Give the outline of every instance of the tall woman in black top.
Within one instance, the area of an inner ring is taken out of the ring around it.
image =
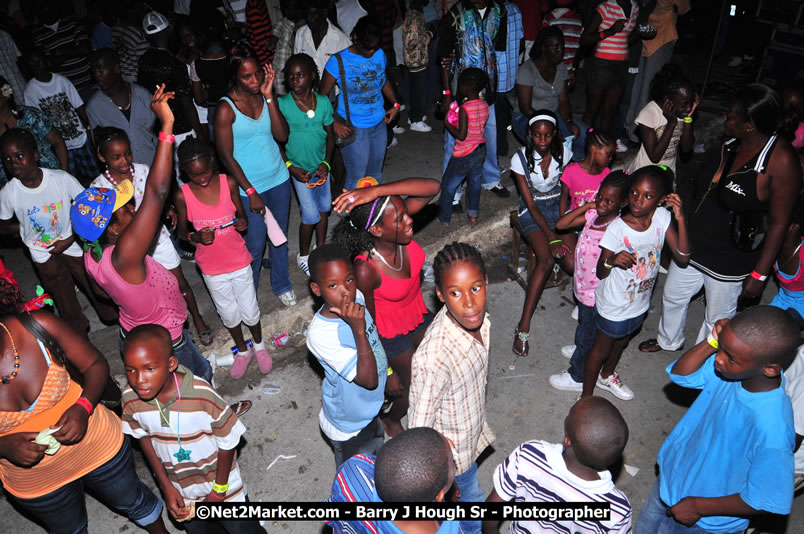
[[[706,294],[706,316],[695,343],[705,339],[717,320],[735,315],[739,298],[749,298],[761,295],[781,245],[800,193],[801,170],[797,156],[789,142],[775,134],[783,119],[782,98],[766,85],[752,84],[737,91],[731,101],[725,117],[725,133],[730,139],[723,145],[718,166],[713,174],[702,172],[685,185],[692,188],[692,201],[686,204],[692,212],[687,216],[693,249],[689,266],[683,269],[674,263],[670,267],[663,295],[663,309],[657,339],[646,340],[638,347],[644,352],[681,349],[684,344],[684,328],[690,298],[704,286]]]

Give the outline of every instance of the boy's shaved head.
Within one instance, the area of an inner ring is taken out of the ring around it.
[[[599,471],[606,469],[617,461],[620,457],[628,439],[629,430],[625,421],[620,413],[612,403],[602,397],[593,396],[582,398],[572,407],[565,421],[565,431],[570,440],[572,448],[579,462],[586,466]]]
[[[750,308],[740,313],[729,321],[728,327],[737,338],[751,349],[751,357],[763,365],[772,364],[777,364],[784,369],[792,363],[796,355],[800,340],[800,330],[795,321],[787,312],[774,306],[763,305]]]
[[[164,348],[164,351],[160,351],[160,354],[164,354],[166,359],[173,354],[173,346],[172,339],[168,330],[164,326],[153,324],[144,324],[133,328],[127,335],[124,341],[122,351],[125,354],[130,346],[139,343],[156,343]]]
[[[418,427],[404,431],[384,445],[377,455],[375,466],[375,484],[378,495],[385,502],[432,502],[451,481],[450,476],[451,449],[443,436],[435,430],[427,427]]]

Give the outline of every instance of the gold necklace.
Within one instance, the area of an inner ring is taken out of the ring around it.
[[[302,109],[306,114],[309,119],[313,119],[315,116],[315,111],[312,107],[308,107],[302,102],[297,98],[295,94],[291,92],[292,97],[299,107],[303,107],[308,109]],[[315,96],[311,95],[314,103],[315,101]]]

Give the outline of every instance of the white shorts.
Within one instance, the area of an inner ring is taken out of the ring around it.
[[[260,314],[252,272],[251,265],[247,266],[234,272],[217,275],[202,275],[223,324],[227,328],[236,328],[241,322],[249,326],[255,326],[260,321]]]
[[[163,224],[162,226],[157,241],[151,254],[152,258],[168,270],[174,269],[180,265],[181,260],[170,238],[167,228]]]

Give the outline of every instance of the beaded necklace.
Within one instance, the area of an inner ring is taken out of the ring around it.
[[[177,420],[177,425],[178,429],[174,429],[169,420],[165,415],[157,397],[155,399],[160,415],[163,420],[174,433],[176,433],[177,439],[179,446],[179,450],[175,453],[173,455],[179,462],[188,461],[190,460],[191,451],[183,448],[181,441],[180,430],[181,395],[179,385],[175,372],[173,372],[173,377],[178,397]]]
[[[0,381],[4,384],[7,384],[12,381],[17,377],[19,366],[20,368],[20,357],[13,338],[10,332],[4,323],[0,323],[2,327],[9,336],[14,355],[14,365],[13,370],[11,374],[0,377]]]
[[[108,181],[116,187],[119,183],[117,180],[112,178],[108,164],[105,170],[104,174]],[[132,183],[133,182],[135,170],[133,164],[129,168],[129,173],[131,176]]]

